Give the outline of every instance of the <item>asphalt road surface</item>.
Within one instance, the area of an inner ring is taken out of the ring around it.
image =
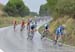
[[[35,33],[33,40],[27,40],[27,32],[26,27],[23,32],[20,32],[20,26],[17,26],[16,30],[14,33],[12,26],[11,27],[1,28],[0,31],[0,49],[4,52],[75,52],[75,48],[70,46],[64,45],[62,47],[56,46],[53,45],[53,41],[48,40],[45,38],[42,40],[40,39],[41,37],[40,33],[38,31],[36,32]],[[37,29],[44,24],[48,22],[49,21],[40,21],[42,22],[38,22],[38,24]]]

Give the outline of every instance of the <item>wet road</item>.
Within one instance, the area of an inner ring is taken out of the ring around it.
[[[21,26],[18,26],[15,33],[12,28],[12,27],[13,26],[9,27],[8,27],[0,29],[0,49],[1,49],[5,52],[75,52],[75,48],[69,46],[63,45],[62,47],[56,46],[58,47],[53,46],[53,42],[49,40],[46,39],[46,38],[42,40],[41,39],[40,40],[41,36],[38,31],[36,32],[35,33],[33,40],[27,40],[27,32],[26,27],[23,32],[20,32],[19,28],[20,29],[19,27]],[[42,25],[46,23],[48,21],[42,21],[44,22],[40,22],[38,23],[39,27],[38,25],[37,29]]]

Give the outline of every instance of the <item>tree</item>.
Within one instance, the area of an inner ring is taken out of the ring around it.
[[[66,16],[64,15],[70,16],[75,18],[75,0],[47,0],[47,2],[48,8],[51,14],[51,15],[56,16]]]
[[[51,12],[55,11],[55,7],[58,1],[59,0],[47,0],[47,3],[49,11]]]
[[[42,16],[48,16],[49,12],[48,14],[48,9],[47,4],[43,4],[45,5],[41,5],[40,8],[39,15]]]
[[[48,10],[51,16],[53,16],[55,19],[58,15],[56,8],[56,7],[58,0],[47,0]]]
[[[69,1],[65,0],[60,0],[62,1],[59,0],[57,4],[57,8],[60,15],[64,15],[73,16],[75,15],[75,0],[67,0]]]
[[[30,16],[37,16],[39,15],[35,12],[30,12]]]
[[[22,0],[9,0],[9,1],[6,5],[4,9],[5,13],[6,11],[8,15],[11,16],[23,16],[21,17],[28,15],[29,15],[29,8],[24,4]]]

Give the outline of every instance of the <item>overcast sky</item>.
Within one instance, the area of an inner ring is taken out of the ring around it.
[[[29,7],[30,11],[37,12],[38,14],[39,10],[41,4],[45,4],[46,2],[46,0],[23,0],[25,4]],[[0,0],[0,3],[5,4],[9,1],[7,0]]]

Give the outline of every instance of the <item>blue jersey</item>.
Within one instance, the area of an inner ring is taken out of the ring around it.
[[[56,30],[56,34],[58,35],[59,34],[63,34],[64,27],[63,26],[59,26]]]
[[[32,22],[31,25],[30,25],[32,30],[36,28],[36,26],[34,22]]]

